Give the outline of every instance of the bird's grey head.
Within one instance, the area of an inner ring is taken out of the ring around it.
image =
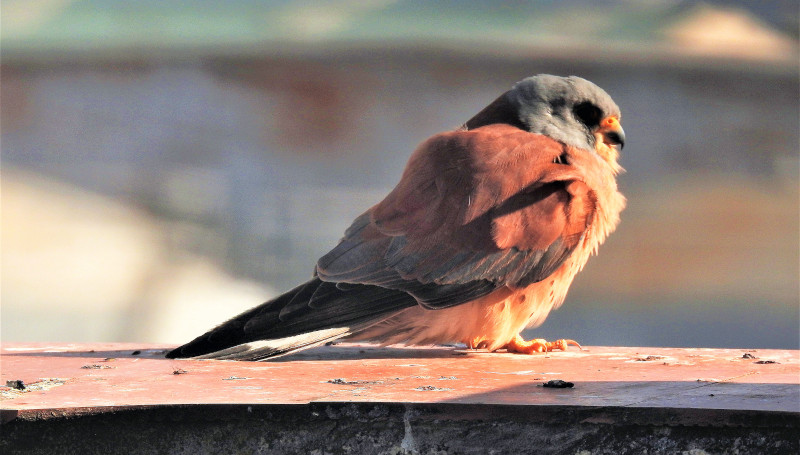
[[[596,139],[593,133],[597,128],[601,120],[611,116],[620,119],[620,110],[608,94],[602,89],[588,80],[576,76],[564,77],[542,74],[527,78],[515,84],[511,90],[506,93],[507,100],[516,108],[521,122],[531,132],[545,135],[569,145],[586,149],[594,149]],[[623,143],[624,137],[619,137],[619,144]]]

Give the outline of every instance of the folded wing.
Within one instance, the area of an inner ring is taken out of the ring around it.
[[[341,283],[368,284],[404,291],[415,297],[421,305],[433,309],[457,305],[487,294],[501,286],[520,287],[545,279],[561,265],[576,247],[594,217],[596,199],[575,168],[569,164],[572,150],[544,136],[529,133],[509,125],[495,124],[473,130],[443,133],[424,143],[411,158],[399,184],[383,201],[355,220],[338,246],[319,260],[316,271],[322,280]]]

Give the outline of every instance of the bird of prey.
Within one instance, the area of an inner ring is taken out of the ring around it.
[[[524,340],[519,334],[524,328],[541,324],[550,311],[561,304],[574,277],[618,223],[626,200],[617,190],[618,157],[625,140],[619,108],[605,91],[586,79],[539,74],[520,81],[458,129],[438,134],[423,142],[412,154],[397,186],[383,200],[355,219],[338,244],[318,261],[312,279],[274,299],[241,314],[167,354],[167,358],[197,358],[262,360],[342,338],[392,344],[422,345],[444,343],[465,343],[468,347],[526,353],[565,349],[575,341]]]

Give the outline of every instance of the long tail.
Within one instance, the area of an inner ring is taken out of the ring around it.
[[[168,353],[167,358],[196,358],[238,360],[261,360],[316,346],[355,333],[392,316],[404,309],[417,304],[414,298],[403,292],[367,285],[338,285],[315,278],[274,299],[247,311]]]

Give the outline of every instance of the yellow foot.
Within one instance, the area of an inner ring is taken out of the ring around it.
[[[548,342],[543,339],[534,339],[526,342],[520,335],[516,335],[505,347],[508,352],[531,354],[535,352],[549,352],[555,350],[559,350],[566,351],[569,345],[573,345],[582,350],[580,344],[573,340],[565,339],[560,339],[553,342]]]

